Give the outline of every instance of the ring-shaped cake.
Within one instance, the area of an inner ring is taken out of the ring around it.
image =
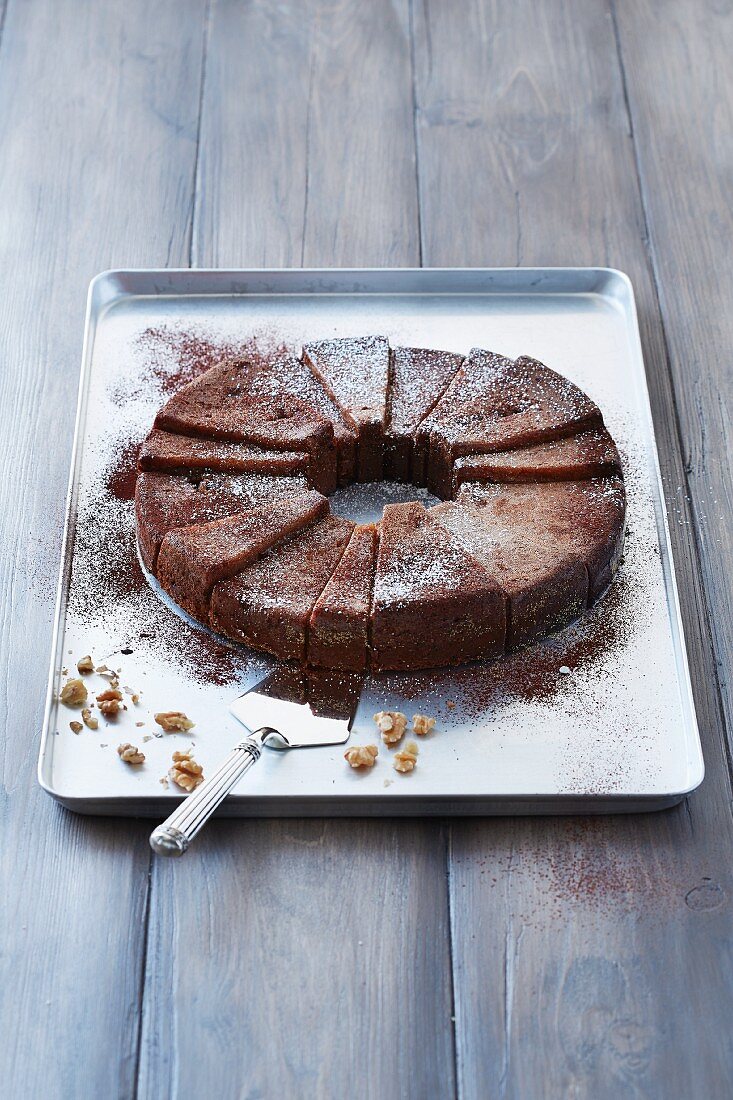
[[[139,455],[136,500],[138,540],[143,562],[169,596],[189,615],[231,639],[304,666],[351,671],[419,669],[497,657],[562,628],[598,600],[613,579],[623,545],[625,494],[620,457],[596,404],[574,384],[530,356],[512,359],[477,348],[465,357],[444,351],[390,346],[383,336],[325,340],[305,345],[299,358],[289,354],[222,361],[176,392],[161,409]],[[430,509],[418,502],[386,505],[378,524],[357,524],[331,513],[328,498],[338,486],[385,479],[426,487],[442,501]]]

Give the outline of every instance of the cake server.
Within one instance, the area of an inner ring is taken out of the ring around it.
[[[276,690],[279,674],[275,673],[230,704],[230,711],[251,733],[236,746],[214,774],[192,792],[150,836],[150,845],[157,854],[172,857],[183,856],[193,839],[240,780],[260,758],[263,746],[276,750],[284,750],[343,744],[348,740],[359,696],[354,677],[342,680],[343,689],[336,702],[301,703],[269,693]]]

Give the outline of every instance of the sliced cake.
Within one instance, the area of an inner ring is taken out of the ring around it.
[[[303,345],[303,358],[337,404],[346,421],[358,434],[358,481],[365,482],[382,478],[383,464],[382,460],[389,377],[389,344],[384,336],[324,340]]]
[[[346,549],[334,573],[315,605],[310,621],[308,641],[308,664],[327,668],[359,671],[367,668],[368,629],[374,574],[376,551],[376,528],[372,525],[359,525],[354,529]]]
[[[250,391],[252,396],[272,400],[282,395],[288,395],[302,401],[332,424],[337,455],[338,484],[348,484],[356,479],[357,431],[347,424],[336,403],[308,365],[292,356],[288,355],[275,358],[266,364],[251,378]]]
[[[431,415],[428,469],[428,484],[439,496],[449,497],[451,492],[451,471],[454,460],[460,455],[486,453],[522,447],[570,434],[602,423],[600,411],[587,395],[571,382],[536,360],[523,356],[514,361],[481,349],[473,349],[444,396]]]
[[[384,477],[403,482],[413,481],[413,437],[416,429],[437,403],[456,374],[463,361],[463,357],[449,352],[419,348],[397,347],[392,350],[389,413],[384,445]],[[424,454],[417,461],[418,478],[424,478]]]
[[[211,600],[210,623],[214,629],[232,638],[285,659],[305,663],[308,623],[314,606],[336,568],[355,525],[346,519],[328,516],[306,531],[266,554],[244,571],[214,586]]]
[[[194,470],[204,470],[233,473],[253,472],[279,476],[309,472],[309,455],[303,452],[274,450],[249,444],[227,442],[175,434],[154,428],[149,434],[142,447],[138,459],[138,469],[145,471],[151,470],[184,472]]]
[[[392,670],[433,667],[500,655],[504,652],[506,621],[504,595],[480,562],[418,503],[386,505],[380,527],[372,615],[372,667],[376,670]]]
[[[232,360],[216,365],[172,396],[156,417],[155,427],[178,434],[200,436],[233,442],[250,443],[276,450],[301,451],[310,455],[310,477],[314,487],[325,493],[332,492],[336,485],[336,456],[333,425],[311,406],[289,394],[278,395],[277,399],[251,396],[251,384],[261,367],[247,360]]]
[[[295,492],[301,492],[309,487],[303,477],[270,477],[263,475],[247,474],[239,476],[213,475],[200,478],[153,472],[144,472],[137,477],[135,497],[138,538],[142,559],[147,569],[154,572],[160,546],[166,533],[174,528],[211,521]]]
[[[323,518],[329,511],[328,500],[318,492],[311,490],[290,495],[245,511],[206,523],[176,528],[164,536],[158,555],[156,573],[162,587],[182,608],[195,618],[207,622],[211,590],[215,584],[240,572],[267,551],[278,545],[290,536]]]
[[[619,454],[611,436],[603,426],[545,443],[530,446],[515,450],[461,456],[455,460],[453,468],[453,482],[454,494],[463,482],[474,480],[481,481],[512,482],[572,480],[619,474],[621,470]]]

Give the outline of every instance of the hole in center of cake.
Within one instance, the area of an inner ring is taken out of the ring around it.
[[[385,481],[357,483],[338,489],[329,498],[332,514],[345,518],[357,523],[379,522],[386,504],[403,503],[418,501],[427,508],[439,502],[439,498],[430,493],[427,489],[408,484]]]

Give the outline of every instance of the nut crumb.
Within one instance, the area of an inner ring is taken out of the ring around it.
[[[96,698],[100,711],[107,717],[112,717],[116,716],[120,709],[120,705],[123,697],[121,692],[115,688],[110,688],[97,695]]]
[[[81,679],[74,678],[68,680],[63,686],[60,693],[60,701],[65,705],[72,707],[79,706],[86,701],[88,693],[86,688]]]
[[[434,728],[436,724],[435,718],[420,714],[414,714],[412,719],[413,723],[413,732],[418,736],[424,736]]]
[[[364,767],[370,768],[374,765],[378,753],[378,749],[377,745],[371,744],[363,746],[353,746],[346,750],[344,754],[344,758],[352,768],[356,769]]]
[[[155,721],[167,732],[184,732],[194,727],[194,724],[183,712],[175,711],[169,712],[159,712],[154,715]]]
[[[77,721],[71,721],[69,724],[72,731],[76,734],[80,733],[82,731],[83,727],[82,723]]]
[[[92,716],[91,711],[88,707],[82,709],[81,713],[84,724],[90,729],[94,730],[98,729],[99,722],[96,716]]]
[[[172,754],[173,765],[169,770],[168,775],[175,784],[188,792],[193,790],[204,781],[202,766],[194,760],[190,752],[176,752]]]
[[[394,757],[394,769],[401,773],[408,773],[415,769],[417,761],[417,757],[419,750],[416,742],[412,741],[406,743],[403,749],[396,753]]]
[[[164,776],[159,779],[159,783],[165,788],[168,788],[169,784],[168,777]]]
[[[454,709],[456,705],[455,701],[450,700],[446,702],[446,705],[448,709]]]
[[[145,725],[144,721],[138,721],[134,724],[138,727],[141,727]]]
[[[133,704],[137,705],[139,703],[140,697],[139,693],[135,692],[136,693],[131,693],[130,697]]]
[[[90,655],[85,655],[77,663],[77,669],[79,673],[83,675],[88,674],[94,671],[94,664]]]
[[[374,716],[374,720],[380,730],[384,744],[394,744],[400,741],[404,734],[407,726],[407,718],[404,713],[395,711],[379,711]]]
[[[146,743],[153,739],[153,735],[144,735],[142,739],[143,743]]]
[[[139,765],[145,763],[145,757],[143,753],[139,751],[137,747],[129,743],[119,744],[117,749],[117,753],[124,762],[133,765]]]

